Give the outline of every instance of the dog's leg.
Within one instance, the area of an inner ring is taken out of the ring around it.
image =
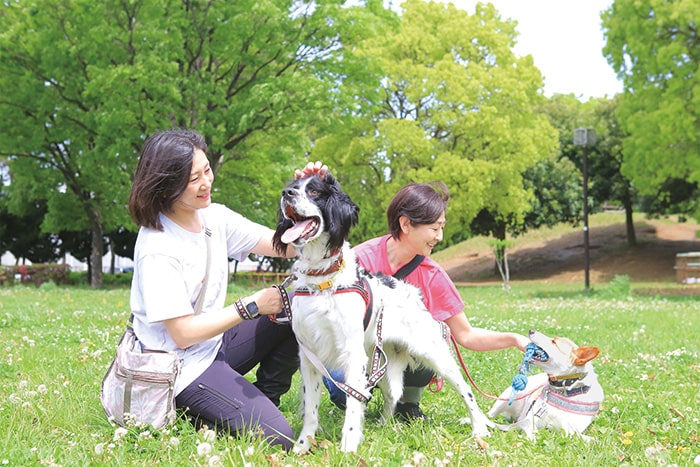
[[[448,344],[442,339],[436,340],[426,339],[424,336],[423,340],[417,339],[411,342],[417,348],[409,350],[412,355],[422,360],[427,367],[437,369],[444,379],[455,386],[463,399],[470,413],[473,433],[475,437],[485,437],[489,436],[488,426],[495,426],[484,414],[478,406],[470,387],[465,381],[461,375],[460,370],[451,353]]]
[[[366,407],[366,403],[359,400],[349,395],[346,400],[346,408],[344,425],[342,431],[341,450],[344,452],[356,452],[363,436],[363,426]],[[347,376],[346,383],[351,387],[364,392],[367,382],[366,373],[366,356],[360,342],[359,347],[355,352],[348,353],[353,358],[349,358],[345,372]]]
[[[403,392],[403,376],[408,363],[405,352],[390,353],[387,348],[387,354],[388,361],[385,375],[379,383],[379,386],[382,391],[384,402],[383,413],[381,421],[386,422],[393,417],[396,405]]]
[[[441,366],[433,364],[435,367],[440,368],[440,373],[445,379],[456,387],[469,411],[471,419],[473,435],[478,438],[483,437],[488,437],[489,433],[488,426],[495,426],[484,414],[479,407],[477,403],[470,387],[462,377],[459,368],[452,358],[451,354],[444,356],[450,360],[444,360]]]
[[[294,454],[300,454],[310,451],[314,441],[314,437],[319,425],[319,407],[321,398],[322,378],[320,373],[306,357],[303,352],[300,352],[300,370],[302,382],[302,403],[301,407],[303,415],[303,426],[293,450]]]

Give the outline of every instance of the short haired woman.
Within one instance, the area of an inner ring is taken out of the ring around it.
[[[206,155],[207,146],[203,137],[194,131],[176,129],[155,133],[145,142],[139,159],[129,200],[130,215],[139,227],[134,256],[134,271],[130,297],[134,331],[144,351],[161,350],[178,352],[182,361],[182,369],[175,386],[177,408],[185,410],[198,427],[204,425],[235,436],[244,433],[262,434],[270,443],[291,447],[293,436],[290,426],[277,407],[281,395],[287,392],[298,365],[297,344],[290,326],[277,325],[268,319],[252,319],[260,315],[276,314],[282,310],[282,302],[278,290],[272,287],[261,289],[225,307],[229,258],[243,260],[251,253],[278,257],[272,245],[272,230],[249,220],[223,205],[211,203],[211,189],[214,176]],[[207,273],[207,246],[206,235],[210,236],[210,265],[200,314],[195,313],[195,304]],[[257,366],[256,381],[251,384],[243,375]]]

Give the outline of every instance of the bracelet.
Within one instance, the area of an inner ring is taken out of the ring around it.
[[[249,313],[249,312],[246,307],[243,303],[241,299],[234,301],[235,306],[240,317],[244,320],[251,320],[255,318]]]

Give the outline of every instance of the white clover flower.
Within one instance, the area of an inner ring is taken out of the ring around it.
[[[699,455],[695,457],[694,462],[695,465],[700,465],[700,455]]]
[[[104,452],[105,445],[104,443],[100,443],[96,445],[95,444],[94,451],[96,455],[102,455]]]
[[[255,450],[253,446],[248,446],[245,452],[246,456],[252,456],[255,452]]]
[[[414,451],[412,460],[414,465],[418,465],[422,463],[425,459],[425,455],[423,453],[419,452],[415,452]]]
[[[37,387],[37,391],[42,394],[44,394],[48,393],[48,389],[47,389],[46,385],[42,384]]]
[[[19,387],[20,389],[24,389],[28,387],[28,383],[29,384],[27,380],[23,380],[19,382]]]
[[[13,403],[17,404],[21,402],[21,398],[15,394],[13,393],[11,393],[8,398],[11,403]]]
[[[202,436],[203,440],[206,442],[214,442],[216,439],[216,432],[212,430],[208,429],[207,429],[203,431]]]
[[[215,455],[213,456],[211,456],[208,460],[208,466],[213,467],[217,467],[223,464],[219,456]]]
[[[197,454],[201,457],[209,456],[212,452],[212,448],[211,444],[204,442],[206,443],[202,443],[197,446]]]
[[[169,443],[170,445],[175,447],[179,445],[180,443],[180,442],[179,438],[175,437],[171,437],[169,440]]]
[[[114,434],[113,441],[118,441],[122,439],[128,432],[127,428],[119,427],[115,430]]]
[[[620,411],[618,407],[616,406],[612,408],[611,411],[614,414],[619,414]]]

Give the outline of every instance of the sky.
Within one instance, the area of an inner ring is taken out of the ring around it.
[[[602,54],[605,41],[601,28],[600,12],[606,9],[612,4],[614,0],[490,0],[503,19],[512,19],[518,22],[516,29],[519,34],[514,50],[517,56],[532,55],[535,64],[544,77],[544,92],[548,97],[554,94],[573,94],[583,101],[598,97],[611,97],[622,91],[622,85]],[[450,0],[455,6],[466,11],[470,14],[474,13],[477,0]]]

